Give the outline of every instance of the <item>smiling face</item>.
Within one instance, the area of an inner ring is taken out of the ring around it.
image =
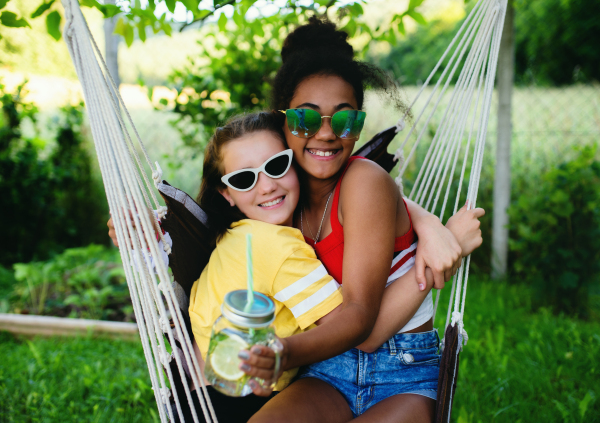
[[[237,206],[248,218],[278,225],[292,226],[293,220],[293,214],[299,199],[300,188],[296,172],[293,165],[283,177],[276,179],[272,179],[263,172],[259,173],[256,185],[250,190],[246,192],[241,192],[229,187],[219,191],[232,206]],[[224,145],[222,149],[222,159],[223,175],[245,168],[259,168],[263,163],[274,155],[285,150],[283,142],[272,131],[256,131],[231,141]]]
[[[313,136],[309,138],[299,138],[292,134],[286,124],[284,128],[287,143],[294,153],[295,160],[308,175],[314,178],[324,180],[334,178],[347,162],[352,153],[357,138],[349,139],[341,139],[332,131],[330,118],[324,118],[320,130]],[[304,80],[297,86],[294,96],[289,104],[289,108],[309,108],[317,111],[323,116],[331,116],[336,112],[343,110],[359,109],[352,86],[341,77],[328,75],[315,75]]]

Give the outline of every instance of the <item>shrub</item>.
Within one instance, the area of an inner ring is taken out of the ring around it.
[[[133,309],[130,302],[128,289],[118,250],[93,244],[83,248],[68,249],[50,260],[43,262],[20,263],[14,265],[16,282],[10,298],[11,312],[58,316],[124,321],[133,321]]]
[[[537,292],[536,299],[538,304],[553,305],[558,310],[576,314],[586,318],[590,313],[589,296],[592,290],[596,289],[600,280],[600,162],[595,159],[596,147],[580,148],[579,154],[575,159],[564,162],[545,174],[536,189],[523,191],[510,208],[511,231],[517,236],[511,236],[510,245],[512,266],[515,280],[524,280],[532,283]]]
[[[46,259],[68,247],[76,247],[95,242],[107,242],[105,221],[107,213],[107,206],[101,183],[92,171],[91,162],[82,132],[83,104],[61,108],[52,130],[56,135],[52,143],[39,138],[37,128],[38,108],[24,100],[25,84],[20,85],[14,92],[6,92],[5,86],[0,83],[0,185],[0,207],[3,219],[3,242],[0,248],[0,264],[5,266],[24,261]],[[21,128],[26,122],[35,129],[36,136],[30,137],[23,135]]]

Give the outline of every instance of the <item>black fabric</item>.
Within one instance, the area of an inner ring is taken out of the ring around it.
[[[447,422],[452,405],[458,377],[458,372],[459,358],[457,351],[459,347],[459,338],[458,325],[453,326],[449,325],[445,332],[444,341],[444,350],[441,357],[437,397],[435,423]]]
[[[270,399],[277,393],[273,393],[270,397],[260,397],[253,394],[243,397],[230,397],[219,392],[211,386],[207,386],[207,390],[219,423],[242,423],[246,422]],[[192,413],[185,395],[179,397],[182,412],[185,422],[193,422]],[[195,409],[200,423],[206,422],[196,391],[191,393]],[[179,416],[175,416],[175,422],[178,423],[182,421]],[[177,411],[174,403],[172,403],[173,411],[175,415]]]
[[[388,153],[387,148],[390,143],[398,132],[395,126],[387,129],[377,134],[368,142],[359,149],[354,155],[365,157],[377,163],[389,173],[395,166],[397,162],[392,154]]]
[[[214,246],[210,244],[209,230],[208,225],[199,220],[185,205],[192,204],[201,210],[192,198],[181,190],[173,188],[171,193],[167,194],[165,189],[158,189],[168,208],[168,213],[162,221],[162,228],[170,234],[173,242],[172,251],[169,257],[169,265],[177,282],[181,286],[188,298],[194,282],[198,279],[209,259]],[[164,180],[162,184],[167,187],[172,187]]]

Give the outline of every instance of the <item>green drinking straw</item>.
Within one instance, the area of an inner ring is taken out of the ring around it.
[[[252,234],[247,234],[246,236],[247,252],[246,250],[247,264],[247,299],[246,304],[244,309],[245,313],[250,311],[254,302],[253,281],[253,275],[252,252]]]

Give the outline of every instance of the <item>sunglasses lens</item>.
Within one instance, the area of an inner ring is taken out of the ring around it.
[[[254,184],[255,180],[255,174],[250,171],[241,172],[236,174],[232,176],[228,179],[229,184],[230,184],[237,189],[241,190],[245,190],[250,188]]]
[[[282,177],[285,173],[288,168],[291,158],[287,155],[283,155],[270,160],[265,166],[265,172],[270,176],[275,178]]]
[[[362,111],[352,110],[345,110],[337,112],[333,115],[331,123],[332,128],[335,134],[342,138],[356,138],[359,136],[364,124],[366,113]]]
[[[319,113],[311,109],[287,109],[286,114],[288,127],[291,133],[297,137],[306,138],[310,137],[317,133],[321,125],[321,117]]]

